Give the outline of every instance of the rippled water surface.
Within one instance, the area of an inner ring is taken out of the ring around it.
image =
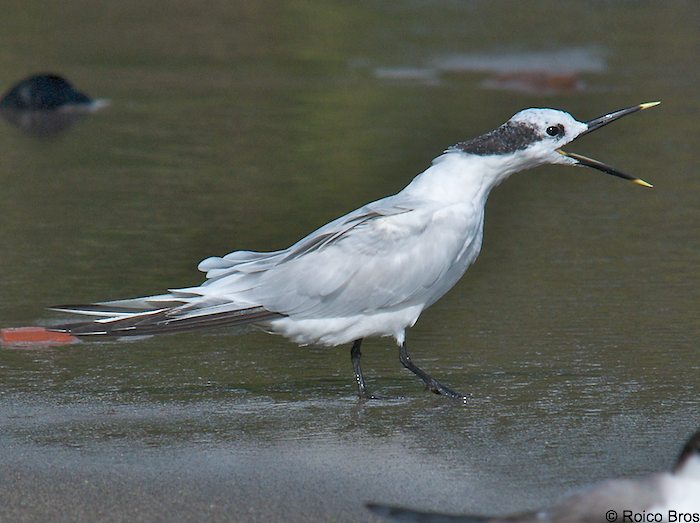
[[[111,99],[110,106],[54,136],[38,138],[0,120],[0,327],[47,324],[59,317],[45,309],[51,304],[125,297],[199,283],[198,260],[235,249],[269,250],[286,247],[310,230],[358,206],[401,189],[447,146],[495,127],[523,107],[562,107],[583,120],[642,101],[663,100],[661,107],[628,118],[570,146],[656,184],[651,191],[590,170],[550,167],[516,175],[490,196],[482,257],[455,289],[425,313],[408,335],[414,360],[445,383],[473,395],[465,406],[431,395],[400,364],[391,340],[367,340],[362,362],[370,390],[386,399],[357,402],[348,349],[303,348],[260,332],[195,333],[127,342],[87,342],[64,347],[0,348],[0,521],[56,519],[62,520],[373,521],[362,503],[380,501],[455,512],[498,513],[542,506],[576,486],[607,477],[667,468],[700,418],[700,276],[700,179],[697,172],[699,23],[695,2],[580,3],[540,2],[159,2],[74,2],[14,2],[4,7],[0,45],[0,91],[32,72],[58,71],[91,96]]]

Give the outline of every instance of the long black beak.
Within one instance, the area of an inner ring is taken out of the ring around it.
[[[589,133],[602,127],[627,115],[643,110],[659,105],[660,101],[644,103],[609,113],[586,122],[588,129],[582,133],[579,137]]]
[[[636,177],[623,173],[604,163],[578,154],[566,152],[560,149],[557,151],[563,155],[573,159],[580,165],[592,168],[625,179],[629,180],[639,185],[651,188],[653,186],[647,182]],[[588,128],[576,138],[585,135],[627,115],[659,105],[660,101],[640,104],[616,111],[612,112],[586,122]]]

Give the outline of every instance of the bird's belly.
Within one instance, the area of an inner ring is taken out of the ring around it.
[[[415,305],[394,310],[386,310],[341,317],[321,318],[302,318],[286,317],[275,319],[265,325],[265,329],[272,333],[279,334],[301,345],[313,345],[334,346],[350,343],[358,339],[374,336],[394,337],[399,344],[403,342],[405,329],[412,326],[418,319],[423,307]]]

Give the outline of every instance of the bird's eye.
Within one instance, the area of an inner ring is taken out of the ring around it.
[[[546,133],[550,136],[554,137],[559,135],[563,133],[563,129],[564,130],[562,126],[550,126],[546,129]]]

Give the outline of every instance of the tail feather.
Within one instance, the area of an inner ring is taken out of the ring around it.
[[[55,326],[51,330],[68,333],[75,336],[140,336],[179,332],[204,328],[234,326],[262,322],[283,316],[259,306],[238,306],[232,303],[218,303],[210,305],[190,301],[186,299],[178,299],[171,295],[163,296],[80,305],[68,305],[52,307],[53,310],[96,317],[94,319]]]
[[[49,307],[50,310],[82,315],[108,317],[125,315],[129,315],[141,312],[148,312],[156,309],[175,308],[182,305],[186,302],[186,298],[170,294],[164,294],[162,295],[150,296],[138,298],[108,301],[85,304],[68,304]]]

